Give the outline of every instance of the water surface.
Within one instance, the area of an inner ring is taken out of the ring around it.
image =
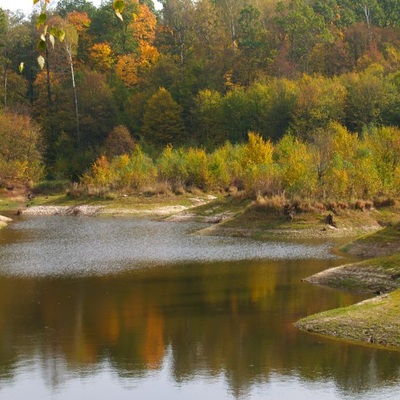
[[[301,333],[293,327],[293,322],[302,316],[322,310],[354,303],[364,297],[309,285],[300,279],[320,270],[341,264],[346,260],[331,255],[329,244],[272,242],[266,243],[243,239],[198,236],[199,224],[167,223],[122,218],[39,217],[22,220],[0,231],[0,399],[167,399],[271,399],[284,398],[311,399],[396,399],[400,388],[400,353],[373,349]]]

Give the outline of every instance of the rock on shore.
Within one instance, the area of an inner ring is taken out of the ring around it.
[[[37,206],[29,207],[20,212],[21,214],[26,215],[41,216],[62,215],[66,216],[71,215],[80,215],[89,216],[96,215],[104,207],[98,206],[79,205],[81,206]]]
[[[0,215],[0,222],[5,223],[12,222],[12,219],[4,216]]]

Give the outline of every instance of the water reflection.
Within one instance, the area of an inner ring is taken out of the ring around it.
[[[344,344],[301,333],[291,323],[304,314],[352,303],[360,298],[336,291],[310,286],[300,279],[325,267],[337,265],[342,261],[331,257],[323,258],[327,248],[303,246],[303,257],[284,260],[269,251],[269,259],[237,260],[204,262],[197,259],[201,253],[208,254],[208,239],[187,235],[195,226],[160,224],[142,221],[135,232],[134,221],[82,219],[81,227],[73,217],[59,220],[64,225],[61,233],[55,233],[53,223],[58,219],[45,218],[26,221],[25,227],[15,225],[1,233],[0,320],[0,398],[24,399],[34,392],[33,398],[131,398],[133,394],[139,398],[203,398],[206,394],[213,398],[274,398],[296,394],[296,398],[350,398],[377,399],[381,390],[388,399],[398,394],[400,354]],[[172,262],[167,252],[165,262],[147,259],[151,254],[161,253],[154,237],[168,229],[172,232],[167,240],[181,256],[178,264]],[[79,247],[79,266],[74,260],[72,269],[66,269],[67,260],[61,269],[54,263],[58,256],[53,253],[65,251],[71,256],[73,246]],[[145,236],[147,245],[143,250],[141,262],[137,264],[127,246],[128,240],[136,244],[139,239],[134,235]],[[103,256],[107,251],[102,248],[110,240],[118,267],[112,267],[110,258],[102,264],[100,255],[84,249],[94,245]],[[259,244],[253,242],[229,239],[229,245],[236,245],[236,254],[245,254],[249,247],[253,253]],[[38,248],[38,256],[30,250],[12,260],[14,252],[30,245]],[[114,226],[99,234],[97,229],[110,221]],[[126,260],[117,252],[118,244],[129,253]],[[308,252],[311,248],[318,258],[313,260]],[[86,275],[93,256],[96,262]],[[77,232],[76,237],[69,237],[67,232]],[[147,223],[152,233],[144,232]],[[61,249],[68,243],[69,250]],[[99,242],[93,245],[93,236]],[[104,243],[98,238],[105,235]]]

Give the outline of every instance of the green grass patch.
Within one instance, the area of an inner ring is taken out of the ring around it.
[[[367,343],[371,345],[400,349],[400,289],[389,294],[382,296],[354,305],[338,309],[327,311],[304,318],[296,323],[297,327],[308,332],[354,341]]]

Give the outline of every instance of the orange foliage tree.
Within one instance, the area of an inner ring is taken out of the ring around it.
[[[119,77],[127,87],[131,87],[139,83],[141,74],[158,60],[159,54],[157,48],[153,46],[156,35],[156,31],[157,21],[154,15],[145,4],[139,4],[137,10],[131,23],[133,31],[134,40],[138,43],[138,49],[137,53],[133,53],[121,55],[117,62],[115,71]]]

